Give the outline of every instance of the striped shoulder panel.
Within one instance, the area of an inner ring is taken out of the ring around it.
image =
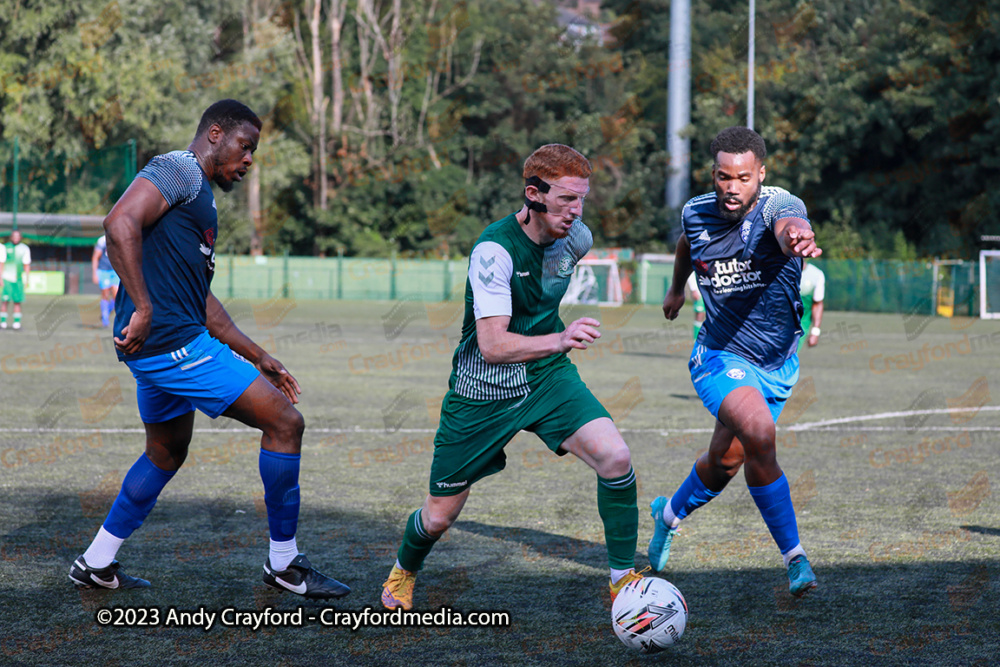
[[[138,175],[152,182],[161,193],[169,206],[184,205],[196,199],[201,190],[203,179],[203,173],[193,152],[187,151],[174,151],[166,154],[154,156]]]

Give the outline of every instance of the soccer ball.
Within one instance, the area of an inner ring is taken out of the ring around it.
[[[688,613],[687,604],[682,594],[674,585],[663,579],[652,577],[643,577],[624,586],[615,599],[612,609],[612,623],[615,634],[626,646],[643,654],[657,653],[674,644],[684,634]]]

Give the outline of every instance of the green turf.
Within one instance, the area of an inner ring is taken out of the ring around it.
[[[92,319],[93,299],[29,299],[24,331],[0,331],[3,413],[0,473],[0,664],[87,665],[163,664],[372,665],[710,665],[993,664],[1000,651],[1000,463],[996,443],[1000,428],[1000,324],[833,312],[825,314],[820,347],[803,351],[801,381],[779,424],[778,457],[792,484],[800,530],[821,588],[801,602],[789,598],[781,561],[741,479],[684,523],[664,576],[681,588],[691,609],[682,642],[661,657],[634,657],[612,635],[606,589],[606,559],[592,471],[579,462],[553,456],[534,436],[522,434],[509,446],[507,471],[478,483],[459,521],[430,555],[416,587],[417,608],[509,611],[508,628],[328,628],[313,622],[302,628],[129,628],[97,626],[99,607],[157,607],[160,611],[297,610],[299,599],[267,589],[259,579],[267,541],[254,435],[233,422],[198,417],[189,461],[163,493],[150,519],[118,553],[128,572],[153,580],[148,591],[77,592],[65,577],[71,563],[87,546],[142,445],[133,379],[114,355],[107,332],[84,327]],[[445,391],[458,324],[456,304],[240,301],[229,304],[244,332],[271,347],[303,385],[300,409],[306,417],[299,544],[317,567],[349,583],[355,591],[339,603],[302,605],[305,614],[375,607],[407,517],[425,495],[437,406]],[[654,496],[673,492],[706,444],[712,420],[694,394],[687,372],[691,312],[668,325],[657,308],[601,310],[576,306],[563,319],[597,314],[605,323],[602,341],[587,353],[573,353],[582,376],[615,416],[632,450],[639,481],[640,529],[637,561],[642,567],[651,530],[647,506]],[[904,415],[826,425],[815,423],[887,412]]]

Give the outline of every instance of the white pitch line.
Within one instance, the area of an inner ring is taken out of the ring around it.
[[[856,427],[820,427],[812,429],[812,431],[827,432],[897,432],[910,430],[905,428],[884,426],[858,426]],[[911,430],[914,432],[988,432],[1000,432],[1000,427],[974,427],[952,426],[921,426]]]
[[[805,430],[825,426],[855,422],[924,415],[939,414],[949,414],[984,411],[1000,411],[1000,406],[983,406],[976,408],[964,408],[917,410],[879,413],[870,415],[863,415],[792,425],[787,430],[794,431]]]
[[[959,408],[901,411],[862,415],[798,424],[787,427],[788,431],[820,430],[825,431],[849,430],[892,431],[906,430],[899,427],[873,426],[846,428],[828,428],[832,426],[852,423],[923,415],[986,412],[1000,411],[1000,406],[984,406],[977,408]],[[0,433],[92,433],[96,431],[112,434],[145,433],[143,428],[0,428]],[[379,434],[390,435],[396,433],[428,434],[435,433],[437,429],[427,428],[404,428],[388,431],[383,428],[310,428],[307,424],[306,433],[361,434]],[[622,428],[621,433],[666,435],[712,433],[714,429],[708,428],[689,428],[667,429],[660,428],[632,429]],[[1000,431],[1000,427],[958,426],[922,426],[913,430],[934,431]],[[259,433],[258,429],[235,427],[237,428],[195,428],[194,433]]]

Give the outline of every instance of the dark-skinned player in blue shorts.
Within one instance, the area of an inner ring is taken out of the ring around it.
[[[195,408],[214,418],[225,416],[262,431],[259,468],[264,487],[271,544],[262,579],[270,586],[314,599],[339,598],[351,592],[347,586],[318,572],[298,550],[295,538],[299,508],[298,478],[304,419],[295,407],[301,388],[284,366],[240,331],[210,288],[214,270],[218,218],[211,182],[227,193],[249,170],[259,141],[261,121],[249,108],[236,100],[221,100],[205,110],[189,149],[155,156],[137,176],[105,220],[108,255],[122,282],[115,303],[114,341],[118,357],[128,366],[136,380],[138,409],[146,431],[145,450],[126,475],[117,498],[92,544],[73,564],[68,577],[79,588],[144,588],[151,583],[124,573],[115,557],[120,546],[145,520],[161,491],[185,461],[193,431]]]
[[[688,367],[697,393],[717,421],[708,451],[697,460],[690,474],[670,498],[658,497],[650,504],[655,530],[648,549],[652,569],[664,570],[679,522],[718,495],[743,466],[748,489],[783,557],[791,594],[799,598],[818,584],[800,541],[788,482],[775,457],[775,423],[798,378],[797,343],[801,333],[802,306],[799,291],[803,257],[818,257],[822,251],[817,247],[803,202],[779,187],[764,187],[766,146],[759,134],[745,127],[731,127],[721,131],[712,143],[714,192],[689,199],[682,211],[683,233],[678,242],[672,284],[662,305],[667,320],[676,318],[684,302],[684,284],[693,268],[706,305],[707,318],[696,341]]]

